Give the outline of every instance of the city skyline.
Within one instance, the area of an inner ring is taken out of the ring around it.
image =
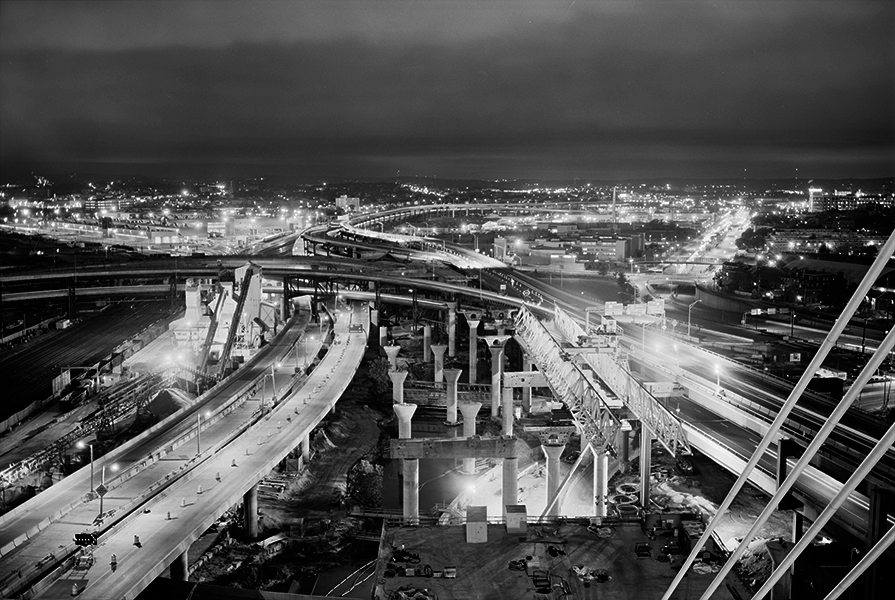
[[[4,173],[88,171],[116,175],[239,177],[264,176],[383,178],[396,175],[486,179],[781,178],[875,178],[892,176],[895,151],[895,56],[891,45],[895,6],[888,2],[622,2],[558,4],[542,2],[355,3],[215,2],[4,2],[0,2],[0,157]]]

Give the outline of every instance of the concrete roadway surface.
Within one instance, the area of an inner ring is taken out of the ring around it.
[[[150,481],[139,475],[120,483],[117,478],[151,455],[170,446],[177,439],[195,429],[197,415],[213,412],[235,396],[250,388],[253,382],[270,373],[272,364],[284,359],[288,361],[295,354],[293,348],[298,342],[309,320],[308,313],[298,313],[284,328],[274,340],[260,351],[244,366],[219,385],[205,393],[193,406],[173,415],[143,434],[94,462],[94,485],[98,486],[102,479],[102,466],[106,466],[106,484],[111,490],[102,503],[106,513],[125,505],[159,478],[185,465],[195,454],[195,442],[188,441],[145,469]],[[0,573],[10,573],[21,568],[23,574],[32,572],[36,563],[51,554],[61,555],[72,542],[73,534],[92,530],[94,520],[99,513],[99,500],[81,502],[90,489],[91,467],[87,465],[71,475],[0,518]],[[318,342],[309,348],[299,342],[298,349],[315,355],[319,347]],[[201,438],[205,438],[217,424],[202,427]],[[32,537],[13,549],[10,544],[26,535]],[[112,465],[118,466],[117,473],[112,473]],[[55,519],[51,525],[47,521],[52,515]],[[285,378],[276,384],[283,386],[286,382]],[[253,403],[247,402],[242,408],[250,407]],[[39,526],[41,533],[33,531]]]
[[[202,433],[209,446],[198,465],[187,477],[180,479],[146,505],[152,512],[138,512],[118,527],[103,535],[94,553],[97,563],[79,577],[75,572],[34,598],[69,598],[73,583],[85,587],[78,597],[88,599],[129,599],[135,597],[158,576],[230,507],[241,501],[244,494],[261,479],[311,432],[331,410],[352,379],[365,351],[366,335],[365,331],[349,332],[349,321],[346,315],[335,324],[336,337],[327,354],[303,385],[284,399],[269,413],[231,443],[233,424],[248,416],[258,403],[247,402],[239,417],[226,419],[232,424]],[[117,555],[118,567],[114,573],[109,567],[112,553]],[[361,324],[363,316],[358,310],[352,321]],[[139,536],[142,548],[134,545],[134,534]]]
[[[647,330],[646,335],[646,349],[651,352],[647,357],[650,362],[659,363],[668,368],[680,369],[714,383],[720,382],[721,388],[735,393],[765,407],[774,415],[795,386],[791,383],[719,356],[716,358],[693,346]],[[876,419],[856,411],[849,411],[831,436],[831,440],[837,440],[845,447],[855,451],[854,466],[859,463],[885,431],[885,424]],[[809,428],[819,429],[836,403],[806,392],[800,399],[787,421],[791,423],[798,423]],[[890,476],[895,460],[895,451],[890,451],[877,468],[878,473],[887,467]],[[639,350],[640,340],[636,339],[632,345]],[[668,352],[673,343],[675,348],[673,353]],[[675,356],[670,361],[667,356]]]

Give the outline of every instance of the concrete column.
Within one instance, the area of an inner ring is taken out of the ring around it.
[[[371,343],[379,339],[379,311],[372,308],[372,301],[371,303],[371,307],[369,311],[369,316],[370,326],[368,330],[368,342]]]
[[[464,438],[469,438],[474,436],[476,432],[476,416],[482,405],[480,402],[475,402],[458,405],[463,416],[463,434]],[[475,474],[475,458],[463,458],[463,473],[470,474]]]
[[[400,346],[395,345],[393,346],[383,346],[388,358],[390,365],[390,371],[397,371],[398,367],[397,358],[400,351]]]
[[[497,322],[497,335],[500,336],[505,335],[506,329],[506,322],[502,320],[501,320]]]
[[[546,476],[547,498],[548,506],[556,497],[561,483],[560,460],[561,455],[565,447],[565,444],[557,445],[542,445],[542,449],[547,459],[546,464]],[[560,515],[560,501],[554,503],[547,516],[554,517]]]
[[[281,318],[284,323],[288,321],[289,315],[289,301],[285,292],[285,290],[282,297],[281,308]]]
[[[414,524],[419,522],[419,459],[403,459],[401,466],[403,481],[402,506],[405,523]],[[395,404],[393,407],[399,422],[399,439],[408,439],[412,437],[412,417],[417,407],[415,404]]]
[[[170,566],[170,579],[174,581],[188,581],[188,552],[184,551],[176,557]]]
[[[467,319],[470,328],[469,341],[469,383],[473,384],[477,383],[477,355],[478,337],[477,330],[480,323],[480,320]]]
[[[522,390],[522,412],[523,416],[527,416],[531,413],[532,387],[524,387]],[[524,371],[533,371],[533,364],[529,354],[525,353],[523,356],[522,369]]]
[[[514,505],[518,503],[517,497],[518,485],[518,458],[504,458],[502,466],[502,498],[503,514],[506,518],[506,505]]]
[[[417,407],[417,404],[394,404],[393,408],[398,419],[399,425],[399,439],[410,439],[412,436],[412,417]]]
[[[456,356],[456,345],[457,311],[458,302],[447,302],[448,311],[447,318],[448,342],[448,356],[452,358]]]
[[[403,470],[403,516],[405,523],[414,525],[419,524],[419,459],[404,459]]]
[[[393,394],[393,404],[404,404],[404,382],[407,376],[407,371],[390,371],[388,374],[392,382]]]
[[[258,535],[258,520],[257,516],[258,506],[258,502],[257,493],[258,487],[256,482],[245,494],[243,499],[244,505],[244,528],[249,539],[255,539]]]
[[[303,464],[308,464],[310,459],[310,434],[306,434],[301,440],[301,458]]]
[[[641,488],[640,500],[642,508],[645,510],[649,508],[650,476],[652,435],[647,428],[641,424],[640,470]]]
[[[432,330],[431,325],[423,325],[423,361],[427,363],[432,360],[431,353],[431,346]]]
[[[444,356],[447,349],[447,345],[432,345],[431,348],[434,359],[434,382],[437,383],[444,381]]]
[[[458,390],[458,381],[462,371],[459,369],[446,369],[444,373],[447,383],[447,392],[446,396],[447,404],[447,423],[452,424],[457,424]]]
[[[621,440],[621,459],[620,470],[622,474],[626,474],[628,470],[628,464],[630,460],[630,433],[627,429],[620,432]]]
[[[383,325],[378,328],[379,336],[379,346],[386,347],[388,339],[387,334],[388,336],[388,331],[387,326]]]
[[[502,436],[512,436],[513,434],[514,413],[513,408],[513,388],[509,387],[502,390],[502,400],[503,404],[502,408],[503,426]]]
[[[607,517],[607,504],[609,473],[608,461],[609,457],[607,452],[599,452],[596,457],[593,464],[593,493],[595,501],[595,516],[602,517]]]
[[[504,347],[501,343],[500,345],[490,345],[489,348],[491,355],[491,418],[497,418],[501,399],[501,388],[503,368],[502,361],[504,351]]]

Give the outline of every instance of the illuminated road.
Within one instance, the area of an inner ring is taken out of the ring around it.
[[[238,371],[198,399],[194,405],[174,415],[95,462],[95,485],[100,484],[103,464],[107,467],[105,481],[110,491],[104,502],[104,512],[118,511],[133,501],[145,488],[135,488],[142,480],[141,473],[152,471],[157,480],[159,472],[168,473],[189,468],[196,450],[188,440],[195,439],[196,420],[202,415],[204,437],[206,428],[212,427],[238,398],[248,395],[258,380],[271,372],[271,366],[282,360],[291,361],[295,353],[294,348],[301,336],[308,321],[307,313],[300,313],[290,321],[273,341],[263,348]],[[37,563],[49,555],[63,556],[70,548],[73,535],[92,528],[93,520],[99,512],[98,500],[84,502],[85,495],[90,489],[90,469],[88,465],[0,518],[0,573],[6,574],[20,570],[26,576],[33,574]],[[255,410],[258,401],[241,403],[240,410]],[[279,387],[286,386],[288,376],[284,375],[276,382]],[[306,349],[313,355],[317,349],[313,346]],[[113,476],[112,465],[119,467]],[[107,527],[114,516],[106,519]],[[304,350],[303,344],[298,344],[299,350]]]
[[[97,564],[81,579],[69,576],[36,598],[66,598],[73,582],[86,587],[79,597],[92,599],[133,598],[157,576],[230,507],[241,501],[243,494],[273,469],[331,410],[348,385],[363,356],[367,336],[362,327],[350,333],[347,314],[344,319],[337,319],[334,340],[326,355],[302,386],[282,399],[271,412],[231,442],[229,431],[247,415],[234,413],[226,419],[227,425],[203,434],[210,448],[190,474],[158,494],[145,505],[151,512],[138,512],[119,527],[102,536],[101,544],[95,553]],[[107,567],[112,553],[117,555],[119,569],[114,573]],[[133,535],[139,535],[142,547],[133,545]],[[363,317],[358,311],[352,321],[359,323]]]

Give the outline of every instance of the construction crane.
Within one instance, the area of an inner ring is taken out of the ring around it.
[[[234,297],[237,301],[237,305],[233,315],[232,320],[226,341],[217,366],[217,373],[220,374],[223,370],[225,365],[229,359],[230,353],[234,344],[239,326],[239,324],[248,294],[248,289],[252,278],[255,274],[254,268],[250,267],[245,272],[238,296],[234,293]]]

